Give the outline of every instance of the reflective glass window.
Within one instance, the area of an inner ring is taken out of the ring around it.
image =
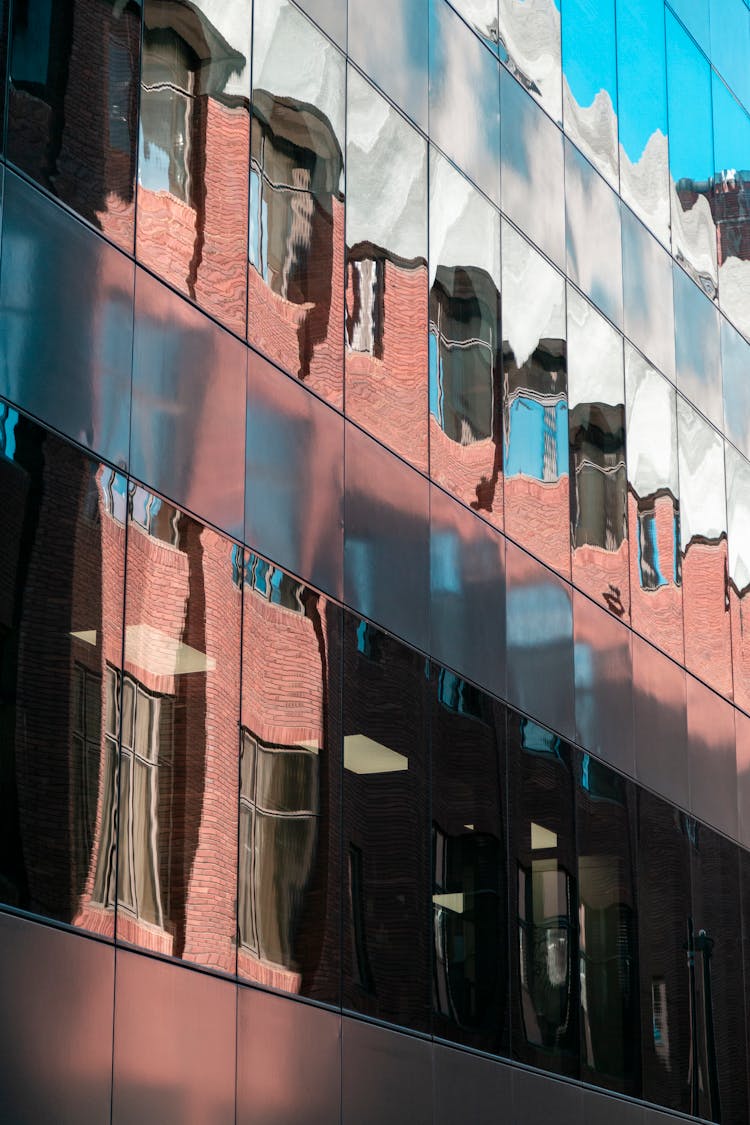
[[[686,678],[687,717],[688,723],[688,757],[691,812],[702,820],[736,838],[738,830],[738,792],[734,706],[689,674]]]
[[[560,7],[559,0],[542,0],[541,4],[525,0],[499,0],[499,25],[498,36],[500,57],[510,71],[527,91],[540,103],[557,124],[562,122],[562,87]]]
[[[636,759],[636,775],[640,783],[687,808],[689,803],[686,696],[686,673],[682,665],[673,661],[638,635],[632,634],[634,743]]]
[[[122,695],[122,735],[119,759],[120,787],[116,805],[119,834],[117,881],[112,874],[106,886],[107,901],[118,899],[118,939],[172,956],[234,973],[236,965],[238,746],[242,557],[240,548],[139,485],[130,485],[123,670],[119,683]]]
[[[453,0],[452,5],[475,30],[489,47],[495,51],[502,50],[502,44],[498,45],[498,5],[497,0]]]
[[[620,215],[620,202],[616,194],[567,138],[565,144],[566,266],[567,275],[611,321],[619,327],[622,323],[622,269]]]
[[[578,1078],[579,1070],[579,1024],[581,992],[578,933],[579,902],[576,888],[575,783],[571,748],[552,732],[525,717],[509,711],[508,726],[509,783],[511,1006],[511,1038],[513,1057],[526,1064]]]
[[[188,6],[164,4],[157,0],[144,0],[138,183],[137,256],[142,262],[233,329],[244,334],[246,321],[247,247],[250,62],[250,0],[234,0],[218,5],[210,0],[200,0]]]
[[[500,313],[500,215],[487,201],[436,149],[430,148],[430,475],[434,480],[500,527],[503,517],[502,448],[502,394]]]
[[[709,0],[670,0],[671,8],[680,19],[707,56],[710,54],[710,29]],[[670,14],[667,10],[667,20],[671,19]]]
[[[141,20],[140,3],[132,0],[123,3],[107,0],[93,5],[82,0],[59,3],[48,0],[29,0],[13,5],[10,35],[10,73],[6,151],[8,158],[123,247],[132,251],[138,82]]]
[[[625,347],[626,413],[631,616],[633,627],[678,661],[683,661],[682,593],[676,399],[674,387],[644,360],[627,341]]]
[[[425,658],[352,614],[344,614],[343,795],[343,1001],[344,1007],[416,1030],[428,1031],[431,1001],[430,956],[430,880],[426,671]]]
[[[356,71],[348,69],[347,134],[346,285],[346,414],[425,472],[428,465],[428,398],[427,143]]]
[[[624,311],[624,332],[646,356],[670,378],[674,376],[674,317],[672,287],[672,263],[669,256],[627,207],[622,207],[622,244]]]
[[[0,400],[0,489],[4,499],[0,521],[0,761],[0,895],[6,904],[111,937],[114,933],[114,900],[106,891],[116,869],[116,834],[114,808],[120,705],[126,482],[113,468],[92,461]]]
[[[363,69],[365,73],[423,129],[427,131],[428,89],[428,0],[382,0],[376,5],[367,0],[348,0],[348,52],[351,59]]]
[[[680,498],[680,541],[682,557],[683,605],[685,659],[687,667],[703,680],[724,694],[731,695],[732,679],[730,617],[726,586],[727,564],[727,533],[724,467],[724,442],[717,432],[679,396],[677,406]]]
[[[264,353],[337,406],[343,404],[345,67],[344,56],[287,0],[260,0],[255,4],[253,50],[254,59],[249,206],[248,339]]]
[[[750,336],[750,257],[748,228],[750,224],[750,174],[747,168],[747,154],[750,150],[750,115],[735,99],[715,72],[712,77],[714,133],[714,192],[713,209],[718,239],[719,301],[723,310],[746,336]]]
[[[569,435],[570,439],[570,511],[573,582],[605,606],[618,617],[629,618],[629,595],[625,447],[625,408],[622,336],[568,284],[567,303]]]
[[[503,211],[560,267],[565,265],[563,135],[504,68],[501,72],[501,202]]]
[[[263,985],[335,1004],[339,998],[340,856],[341,761],[340,756],[341,612],[337,605],[255,554],[245,553],[244,562],[239,816],[238,975]]]
[[[722,317],[721,328],[721,345],[722,379],[724,406],[723,413],[725,434],[746,457],[750,457],[750,344]]]
[[[565,280],[508,224],[502,223],[503,316],[503,373],[505,526],[508,534],[530,548],[538,557],[565,575],[569,574],[570,559],[568,467],[568,420],[565,303]]]
[[[575,696],[576,739],[579,744],[630,776],[635,774],[633,735],[632,659],[631,633],[628,627],[575,589],[573,595]]]
[[[720,316],[715,306],[691,280],[683,270],[675,267],[673,271],[676,378],[678,388],[716,427],[721,427],[723,421],[721,356],[720,351]]]
[[[434,664],[430,679],[432,768],[433,957],[434,961],[433,1034],[493,1053],[507,1055],[509,1047],[507,1021],[508,952],[507,873],[505,814],[506,795],[505,708],[448,670]]]
[[[306,11],[317,24],[340,46],[345,50],[347,37],[347,0],[300,0],[299,7]]]
[[[5,117],[6,83],[8,35],[9,0],[0,0],[0,132],[0,153],[5,151]]]
[[[615,41],[615,0],[601,0],[593,4],[588,0],[564,0],[562,27],[563,119],[566,133],[614,187],[618,186],[617,67]]]
[[[713,191],[713,128],[711,106],[711,73],[708,61],[671,13],[666,10],[669,131],[669,154],[671,185],[672,253],[711,298],[716,297],[718,281],[717,248]]]
[[[734,681],[734,699],[738,706],[750,711],[750,464],[731,445],[726,444],[727,521],[729,554],[728,563],[728,593],[732,624],[732,658]]]
[[[443,0],[430,0],[429,61],[429,129],[431,139],[495,202],[499,202],[499,160],[500,140],[499,117],[499,63]]]
[[[747,64],[750,53],[750,10],[744,0],[709,0],[710,14],[710,55],[712,64],[740,100],[750,109],[750,69]]]

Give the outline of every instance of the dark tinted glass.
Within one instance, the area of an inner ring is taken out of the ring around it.
[[[632,668],[632,640],[629,628],[576,590],[573,594],[576,738],[581,745],[632,777],[634,773]]]
[[[442,153],[430,148],[430,320],[429,363],[430,385],[430,475],[442,486],[496,524],[502,527],[503,513],[501,414],[500,253],[500,216],[476,188],[460,175]]]
[[[433,923],[434,961],[433,1034],[494,1053],[508,1054],[507,1004],[508,966],[507,866],[505,822],[506,787],[505,708],[448,670],[433,665],[431,680]]]
[[[122,613],[126,487],[124,478],[37,427],[5,403],[0,403],[0,489],[4,497],[0,529],[0,825],[0,891],[4,903],[111,936],[114,930],[113,900],[105,890],[116,869],[113,806],[118,732],[118,678],[122,655]]]
[[[138,189],[137,254],[141,261],[233,329],[244,334],[246,320],[249,115],[251,0],[226,0],[220,5],[204,0],[186,6],[165,4],[158,0],[144,0],[144,13]]]
[[[125,646],[124,672],[116,684],[122,695],[119,799],[116,803],[119,827],[117,884],[112,874],[105,887],[106,902],[118,901],[118,938],[168,955],[235,972],[238,741],[242,556],[237,547],[142,487],[131,485],[129,496]]]
[[[427,142],[356,71],[348,69],[347,132],[346,414],[369,430],[383,442],[426,472],[428,464],[428,399]]]
[[[141,23],[140,3],[131,0],[69,0],[65,4],[44,0],[23,0],[13,5],[10,45],[10,82],[6,149],[8,158],[126,249],[132,250],[137,117],[137,96]]]
[[[685,670],[634,633],[632,640],[634,741],[636,760],[636,776],[641,783],[679,803],[684,808],[689,807],[686,699]]]
[[[344,184],[345,62],[341,53],[287,0],[263,0],[255,4],[252,144],[250,174],[249,263],[248,282],[248,339],[267,355],[340,408],[343,401],[344,262]]]
[[[502,223],[503,312],[503,371],[505,527],[508,533],[565,576],[569,574],[570,556],[565,286],[563,278],[508,224]]]
[[[638,935],[636,877],[637,844],[635,786],[588,754],[576,754],[579,940],[581,1077],[594,1084],[636,1096],[640,1096],[640,1054],[638,984]]]
[[[8,34],[9,0],[0,0],[0,152],[4,152],[5,146],[5,116]]]
[[[344,775],[343,798],[343,1007],[422,1031],[430,1029],[430,884],[426,677],[425,658],[348,612],[344,619],[344,699],[343,710]]]
[[[735,707],[692,676],[686,676],[686,689],[688,732],[688,757],[690,792],[690,806],[694,815],[736,838],[738,829],[738,784],[735,725]]]
[[[508,716],[510,869],[509,873],[511,936],[511,1045],[514,1058],[537,1067],[577,1077],[579,1072],[579,1020],[580,990],[578,932],[578,898],[576,884],[575,787],[571,749],[553,733],[512,711]]]

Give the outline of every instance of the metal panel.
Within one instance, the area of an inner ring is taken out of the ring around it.
[[[386,1121],[391,1125],[433,1125],[433,1110],[432,1043],[380,1027],[344,1017],[342,1024],[342,1125],[381,1125]]]
[[[510,1125],[513,1121],[511,1106],[512,1069],[505,1064],[455,1049],[442,1046],[436,1043],[434,1047],[435,1125],[491,1125]]]
[[[524,1070],[518,1069],[513,1072],[513,1097],[514,1125],[547,1125],[551,1120],[557,1125],[580,1125],[583,1118],[583,1100],[584,1092],[581,1087],[547,1078],[540,1074]]]

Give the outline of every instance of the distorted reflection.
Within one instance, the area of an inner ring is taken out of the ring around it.
[[[666,67],[662,0],[629,0],[629,4],[617,4],[617,29],[616,27],[620,169],[620,189],[622,197],[665,245],[669,246],[670,220],[669,159],[668,155]]]
[[[487,46],[496,52],[498,51],[498,21],[497,0],[454,0],[453,6],[483,39]]]
[[[627,208],[622,206],[622,254],[623,268],[624,332],[655,365],[671,379],[674,375],[675,353],[672,278],[673,264],[670,257]]]
[[[586,294],[618,327],[622,325],[622,266],[619,198],[571,143],[565,139],[565,185],[567,274]]]
[[[573,581],[584,591],[604,604],[619,617],[629,618],[629,596],[625,448],[625,410],[622,337],[601,315],[568,284],[567,303],[568,364],[568,401],[571,466],[570,509]]]
[[[431,727],[432,765],[433,934],[435,971],[433,1031],[437,1035],[497,1054],[507,1054],[507,870],[504,817],[505,797],[505,708],[448,670],[434,666],[431,675],[432,719]]]
[[[339,843],[340,775],[339,730],[341,615],[337,606],[256,555],[244,555],[243,676],[241,735],[241,776],[239,802],[238,974],[265,985],[335,1003],[339,997]]]
[[[560,8],[559,0],[499,0],[499,25],[497,35],[500,57],[510,71],[521,84],[545,109],[555,122],[562,123],[561,48]]]
[[[537,556],[565,575],[570,571],[570,551],[568,477],[568,420],[566,358],[565,290],[563,278],[506,223],[502,226],[503,315],[505,524],[509,535],[532,548]]]
[[[750,709],[750,464],[731,445],[725,443],[727,495],[728,556],[728,593],[732,624],[732,657],[734,681],[734,697],[736,704],[746,710]]]
[[[577,795],[577,870],[579,945],[581,1079],[634,1096],[640,1096],[640,1052],[638,978],[638,928],[636,904],[636,843],[634,786],[589,755],[576,755]]]
[[[118,938],[162,953],[234,972],[236,919],[237,758],[242,570],[232,543],[139,486],[130,485],[125,616],[125,662],[121,685],[123,739],[120,751],[120,787],[114,798],[119,837],[117,881],[110,871],[106,884],[106,901],[118,900]],[[109,770],[114,774],[116,757],[110,756]]]
[[[500,298],[500,215],[484,198],[436,149],[430,149],[430,473],[433,479],[501,527],[503,516],[501,418]]]
[[[750,192],[750,114],[736,101],[718,76],[713,72],[712,88],[714,129],[714,188],[713,211],[718,241],[719,299],[721,307],[743,333],[750,336]]]
[[[632,660],[631,632],[628,627],[575,589],[573,595],[576,739],[583,746],[631,777],[635,775],[633,735]]]
[[[721,355],[724,433],[745,456],[750,458],[750,379],[747,375],[750,371],[750,344],[722,317],[721,330]]]
[[[220,6],[212,0],[143,0],[143,45],[138,182],[137,255],[140,260],[226,324],[244,334],[246,315],[247,174],[249,145],[250,43],[250,0],[233,0]]]
[[[501,70],[501,202],[504,212],[562,269],[565,263],[563,140],[561,132],[540,109],[506,70]]]
[[[676,660],[683,661],[682,593],[677,436],[676,392],[669,382],[651,367],[630,344],[625,344],[626,421],[631,615],[633,627]]]
[[[346,295],[346,414],[425,472],[428,464],[427,243],[427,142],[351,67],[348,76],[347,130]]]
[[[428,101],[428,0],[380,0],[376,6],[368,0],[348,0],[348,54],[355,63],[426,132]]]
[[[716,426],[721,428],[723,420],[721,356],[720,345],[720,315],[714,303],[707,298],[682,269],[675,266],[673,270],[676,380],[678,389]]]
[[[137,102],[141,20],[140,4],[134,0],[103,0],[95,4],[80,0],[54,4],[47,0],[26,0],[13,6],[10,34],[10,71],[6,149],[8,158],[104,232],[110,238],[132,253],[133,243]],[[92,82],[93,74],[102,75],[101,80]]]
[[[682,557],[683,611],[686,667],[726,696],[731,696],[732,680],[729,605],[727,595],[727,555],[724,459],[724,442],[717,432],[678,396],[677,408],[680,493],[680,542]]]
[[[430,963],[429,942],[430,876],[427,749],[426,667],[425,658],[348,612],[344,619],[344,668],[343,897],[343,1007],[422,1031],[430,1027]],[[368,770],[350,768],[361,755],[364,738],[370,749]]]
[[[486,50],[475,36],[444,0],[430,0],[429,51],[429,99],[430,137],[495,203],[499,203],[499,184],[500,116],[499,93],[500,66],[495,56]]]
[[[711,70],[707,60],[667,8],[666,13],[670,180],[673,254],[709,297],[716,298],[718,284],[717,241],[713,187],[714,166],[713,153],[713,127],[711,113]]]
[[[512,1044],[514,1057],[525,1063],[578,1078],[579,1070],[579,1016],[580,984],[578,950],[573,774],[570,748],[554,734],[526,718],[510,713],[508,727],[510,835],[514,869],[510,877],[511,915],[514,919],[515,939],[512,943]]]
[[[563,12],[562,58],[563,80],[563,119],[566,133],[614,187],[618,188],[617,73],[615,43],[615,0],[602,0],[594,4],[586,0],[566,0]]]
[[[70,445],[45,432],[0,401],[0,485],[4,499],[0,524],[0,797],[0,897],[4,903],[112,937],[114,933],[113,901],[103,892],[107,873],[114,872],[115,844],[111,804],[114,781],[109,766],[115,760],[118,735],[116,683],[122,648],[122,583],[124,564],[125,479],[114,471],[87,459]]]
[[[343,403],[345,61],[342,55],[288,0],[258,0],[255,6],[253,41],[253,110],[250,176],[248,303],[248,337],[251,342],[338,407]]]

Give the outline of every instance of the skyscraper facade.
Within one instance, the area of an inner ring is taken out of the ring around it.
[[[750,7],[744,0],[129,0],[0,0],[0,1082],[2,1122],[515,1125],[663,1125],[685,1118],[746,1125],[750,1112]]]

